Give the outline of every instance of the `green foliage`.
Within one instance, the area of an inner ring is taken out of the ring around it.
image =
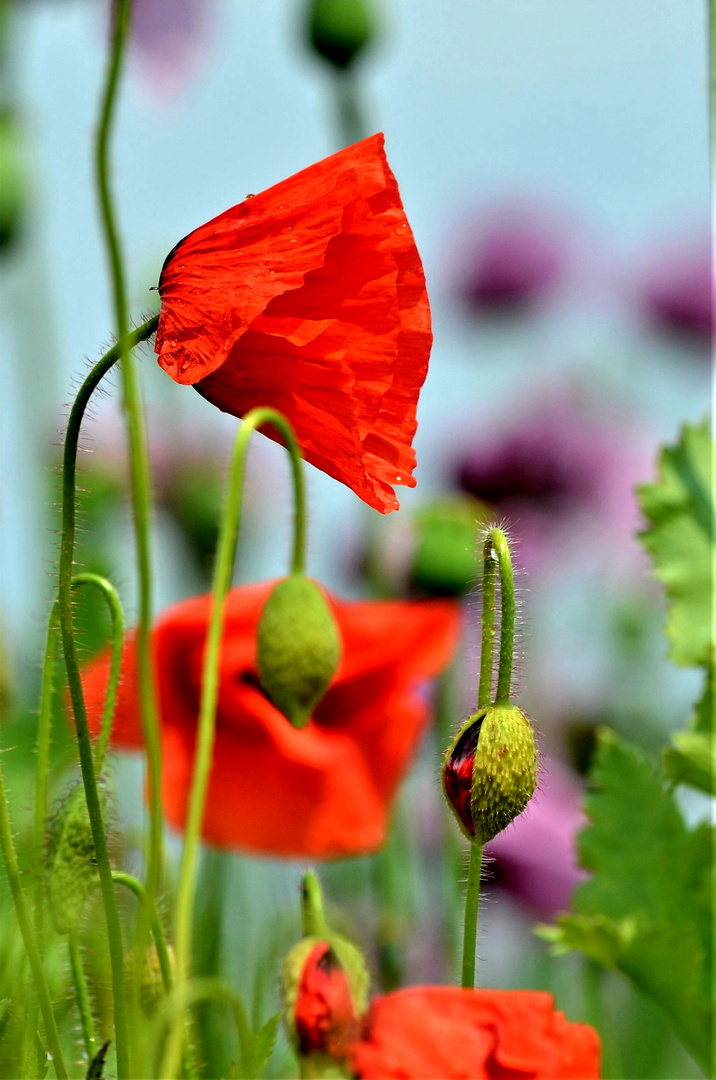
[[[670,646],[670,656],[675,663],[685,666],[707,665],[710,660],[711,638],[711,564],[712,556],[711,443],[707,421],[698,426],[684,425],[679,442],[663,449],[659,464],[659,477],[655,482],[641,485],[638,492],[641,509],[651,525],[641,534],[641,541],[653,559],[656,576],[663,584],[670,603],[665,630]]]
[[[270,1058],[274,1048],[277,1036],[279,1022],[282,1015],[280,1011],[271,1017],[256,1033],[254,1037],[250,1060],[249,1075],[256,1076]]]
[[[711,831],[706,825],[688,829],[668,785],[636,749],[605,728],[601,732],[591,779],[594,785],[586,801],[590,824],[580,835],[581,862],[594,876],[577,889],[573,899],[574,913],[560,917],[555,928],[545,928],[541,933],[560,951],[578,949],[603,966],[617,968],[667,1014],[682,1042],[707,1071],[710,1051],[711,902],[712,898]]]

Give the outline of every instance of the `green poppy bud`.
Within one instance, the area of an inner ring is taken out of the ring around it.
[[[166,992],[165,988],[156,944],[152,941],[146,950],[144,960],[144,968],[140,984],[140,1002],[143,1012],[148,1016],[152,1016]],[[135,950],[133,946],[125,955],[125,977],[127,985],[131,985],[134,977],[135,961]],[[175,962],[174,952],[171,945],[167,945],[167,951],[170,969],[174,972]]]
[[[464,724],[445,755],[442,772],[443,788],[447,800],[463,833],[474,843],[484,844],[492,839],[523,811],[533,794],[536,786],[537,764],[534,736],[530,721],[518,707],[509,704],[491,706],[476,713]]]
[[[415,514],[416,543],[411,574],[411,585],[421,593],[431,596],[462,596],[475,584],[478,572],[475,561],[475,552],[480,531],[487,516],[487,508],[476,500],[468,498],[445,498],[429,503]]]
[[[370,42],[374,33],[374,22],[372,6],[367,0],[311,0],[308,11],[309,39],[314,50],[336,68],[345,69],[354,61],[356,57]]]
[[[314,709],[324,695],[337,668],[341,651],[339,632],[330,609],[320,588],[302,575],[295,574],[276,585],[264,606],[258,629],[258,664],[261,686],[270,700],[296,728],[302,728],[308,723]]]
[[[49,834],[47,868],[47,881],[52,919],[58,934],[70,933],[78,928],[85,905],[98,880],[94,842],[82,783],[73,786],[62,801],[50,827]],[[102,816],[106,821],[107,813],[107,799],[105,791],[101,786],[98,791]]]

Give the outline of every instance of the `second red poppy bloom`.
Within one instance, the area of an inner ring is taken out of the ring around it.
[[[417,691],[420,684],[443,670],[456,648],[460,625],[459,607],[451,601],[347,603],[328,597],[342,640],[342,657],[334,679],[307,727],[296,730],[261,691],[256,656],[256,629],[273,583],[262,583],[232,590],[227,597],[222,645],[215,751],[202,830],[204,838],[213,844],[278,855],[333,857],[376,850],[384,840],[390,805],[429,716],[428,704]],[[204,647],[212,600],[208,595],[181,602],[164,614],[152,633],[162,722],[164,811],[169,822],[180,829],[184,825],[193,766]],[[112,737],[115,746],[142,746],[134,638],[127,639]],[[83,681],[90,723],[98,729],[110,664],[106,655],[84,672]]]
[[[399,507],[392,485],[414,486],[415,455],[412,448],[419,391],[425,379],[432,340],[429,306],[421,262],[379,134],[336,153],[219,215],[181,240],[166,259],[159,283],[162,307],[155,348],[161,365],[178,383],[190,384],[220,409],[240,417],[256,406],[274,406],[290,420],[306,460],[354,490],[367,503],[385,514]]]

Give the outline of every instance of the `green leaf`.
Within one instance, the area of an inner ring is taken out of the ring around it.
[[[675,663],[686,666],[708,664],[711,641],[711,574],[713,515],[711,496],[711,441],[708,426],[705,420],[700,426],[684,425],[678,444],[663,449],[659,464],[659,475],[656,482],[639,486],[638,495],[642,511],[651,524],[640,536],[654,563],[655,575],[664,585],[669,604],[665,631],[670,643],[670,656]]]
[[[11,1017],[12,1007],[12,1001],[8,998],[0,999],[0,1042],[2,1042],[6,1032],[9,1021]]]
[[[251,1054],[251,1062],[250,1075],[256,1076],[270,1058],[274,1048],[277,1036],[279,1022],[281,1017],[280,1010],[270,1018],[255,1034]]]
[[[704,825],[688,830],[669,787],[639,752],[607,729],[601,730],[586,809],[591,823],[579,836],[581,862],[594,875],[576,890],[573,899],[574,913],[560,917],[547,934],[558,952],[576,948],[603,966],[617,968],[667,1013],[676,1031],[691,1053],[708,1070],[710,1046],[711,895],[711,830]]]
[[[102,1076],[106,1057],[110,1045],[109,1041],[103,1044],[100,1049],[90,1063],[86,1076],[86,1080],[101,1080]]]
[[[665,749],[663,755],[663,766],[665,775],[675,783],[684,783],[702,790],[709,794],[713,794],[716,775],[716,743],[713,730],[713,663],[707,669],[705,689],[702,697],[698,703],[688,729],[675,733],[672,737],[672,745]]]

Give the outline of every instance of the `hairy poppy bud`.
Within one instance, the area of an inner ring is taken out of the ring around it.
[[[285,1022],[289,1037],[297,1053],[302,1059],[313,1057],[339,1059],[344,1056],[357,1019],[368,1006],[368,978],[361,954],[350,942],[338,935],[330,934],[327,939],[311,936],[302,939],[287,954],[282,967],[282,980]],[[314,1068],[312,1075],[325,1075],[321,1068]]]
[[[337,668],[340,657],[341,645],[336,623],[322,592],[316,584],[299,574],[294,574],[275,586],[264,607],[258,629],[258,665],[261,685],[268,697],[297,729],[307,724],[315,707],[324,695]]]
[[[158,952],[155,943],[151,942],[146,950],[144,960],[144,968],[140,984],[140,1004],[145,1015],[150,1016],[155,1012],[158,1005],[165,993],[165,989]],[[135,950],[133,946],[125,955],[125,979],[130,986],[134,976],[135,962]],[[172,947],[168,944],[167,948],[170,970],[174,971],[175,959]]]
[[[77,929],[87,900],[98,879],[94,842],[82,784],[77,784],[71,789],[63,800],[50,827],[48,849],[48,872],[47,881],[52,919],[58,933],[65,934]],[[106,818],[107,801],[105,790],[101,786],[98,791],[102,816]]]
[[[445,755],[442,773],[444,793],[461,829],[472,842],[484,844],[492,839],[523,811],[533,794],[536,784],[537,763],[534,736],[530,722],[524,713],[515,705],[493,705],[476,713],[463,726]]]
[[[374,24],[371,6],[368,0],[312,0],[309,6],[309,36],[312,47],[325,59],[339,69],[347,68],[370,41],[373,36]]]

